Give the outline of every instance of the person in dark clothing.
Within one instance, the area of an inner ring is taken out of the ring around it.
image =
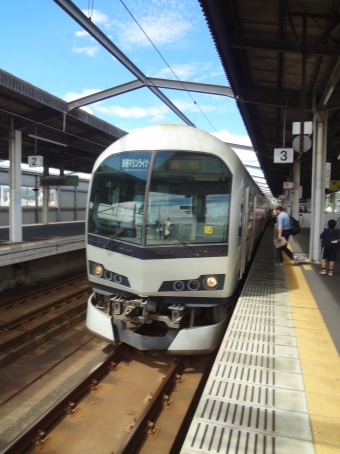
[[[276,206],[277,224],[277,235],[278,239],[284,237],[288,241],[291,232],[290,219],[289,215],[285,212],[283,210],[282,206]],[[298,264],[295,260],[292,252],[288,249],[286,245],[281,247],[277,248],[277,265],[283,265],[283,258],[282,253],[284,252],[290,259],[293,265]]]
[[[321,270],[319,274],[325,275],[327,274],[331,276],[333,275],[334,263],[336,261],[337,251],[336,249],[330,249],[329,247],[325,246],[324,242],[327,232],[334,230],[336,225],[336,221],[332,219],[328,221],[328,229],[324,229],[320,235],[320,240],[322,245],[321,254]],[[326,260],[329,265],[329,269],[328,274],[326,268]]]

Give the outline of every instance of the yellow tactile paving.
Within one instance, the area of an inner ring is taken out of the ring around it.
[[[339,379],[340,375],[340,366],[334,363],[330,363],[313,361],[308,361],[300,359],[301,367],[303,374],[323,376]]]
[[[322,322],[311,321],[301,320],[296,320],[295,316],[294,319],[294,323],[296,328],[301,328],[306,329],[304,328],[320,330],[326,329],[326,325]]]
[[[330,417],[338,418],[340,423],[340,396],[334,396],[330,399],[325,399],[325,394],[315,393],[310,393],[308,396],[308,401],[309,411],[314,414],[318,414]],[[340,425],[339,428],[340,431]]]
[[[304,348],[312,350],[327,351],[333,351],[337,353],[337,350],[332,340],[322,340],[322,341],[314,339],[306,338],[300,338],[299,341],[299,346],[300,348]],[[296,323],[295,319],[293,323]]]
[[[313,437],[315,442],[333,445],[340,447],[340,419],[336,418],[331,418],[324,416],[310,414],[311,423],[313,432]]]
[[[308,406],[316,454],[340,454],[340,358],[310,289],[300,268],[289,265],[286,260],[284,268],[295,329]]]
[[[337,446],[323,445],[319,444],[315,444],[315,453],[318,454],[339,454],[339,447]]]
[[[310,375],[304,375],[304,381],[306,392],[312,393],[316,393],[329,394],[340,398],[340,380],[335,378],[325,377]]]
[[[299,350],[300,358],[305,360],[323,362],[331,363],[335,363],[339,365],[340,367],[340,360],[337,351],[319,350],[314,350],[303,348],[301,348],[299,343]]]
[[[294,319],[307,321],[316,322],[320,322],[324,323],[323,319],[318,309],[313,310],[300,308],[292,307],[291,308],[293,316],[294,314]]]
[[[331,341],[332,339],[328,331],[329,330],[323,330],[307,329],[295,328],[296,333],[298,337],[308,338],[322,340],[327,340]]]

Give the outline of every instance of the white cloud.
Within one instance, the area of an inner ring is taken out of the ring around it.
[[[227,114],[233,111],[234,107],[227,102],[220,102],[221,97],[217,97],[217,103],[214,95],[202,94],[191,93],[191,98],[188,96],[186,100],[184,99],[177,99],[173,100],[173,104],[175,104],[177,108],[183,112],[205,113],[218,114]]]
[[[180,0],[155,0],[146,3],[145,1],[134,1],[130,2],[129,9],[154,45],[159,46],[173,44],[183,44],[183,40],[193,28],[197,19],[193,15],[192,0],[187,0],[183,2]],[[114,23],[117,33],[120,47],[129,49],[139,47],[145,47],[152,46],[150,42],[137,24],[132,20],[125,22],[115,20]]]
[[[85,89],[81,92],[76,92],[70,91],[61,96],[62,99],[68,102],[81,98],[85,97],[98,92],[102,90],[96,89]]]
[[[84,9],[82,11],[88,18],[90,13],[91,21],[97,25],[102,25],[107,29],[109,29],[111,25],[111,22],[108,16],[100,11],[95,9],[92,10],[92,14],[90,10]]]
[[[93,113],[92,109],[87,106],[83,106],[79,108],[92,115],[93,115]]]
[[[80,38],[90,36],[88,32],[84,30],[80,31],[76,31],[75,34],[76,37],[82,37]]]
[[[252,146],[251,140],[250,140],[249,136],[232,134],[230,133],[226,130],[222,130],[211,134],[213,135],[221,140],[225,142],[237,144],[241,145]]]
[[[72,49],[74,52],[79,53],[84,53],[89,56],[94,57],[97,52],[98,52],[99,48],[98,46],[93,46],[77,47],[75,44]]]
[[[226,130],[222,130],[217,132],[211,133],[214,136],[218,138],[224,142],[235,144],[248,146],[253,147],[249,136],[243,135],[238,135],[230,133]],[[237,147],[233,147],[233,149],[245,166],[246,165],[259,166],[259,162],[255,152],[250,150],[238,149]],[[248,169],[251,174],[254,173]],[[256,170],[255,168],[251,170]]]
[[[158,16],[152,16],[142,19],[140,23],[141,26],[154,45],[159,46],[172,44],[178,42],[184,38],[191,28],[191,23],[180,17],[174,12],[168,12]],[[125,48],[140,47],[147,47],[152,45],[141,29],[134,22],[128,25],[118,23],[119,30],[118,34],[120,45]]]
[[[160,70],[155,71],[151,70],[148,71],[148,75],[151,77],[157,77],[161,78],[174,79],[175,77],[173,73],[181,80],[190,80],[190,77],[197,73],[201,73],[207,71],[211,68],[212,64],[211,62],[206,63],[200,62],[191,62],[193,63],[181,64],[176,63],[171,65],[171,68],[166,67]],[[201,78],[205,77],[207,76],[201,76]],[[174,71],[172,73],[171,69]]]
[[[103,114],[110,116],[117,116],[123,118],[129,118],[136,119],[148,117],[151,117],[151,121],[158,121],[164,119],[166,114],[170,110],[165,106],[153,107],[143,108],[136,106],[129,107],[115,106],[107,107],[95,105],[95,110]]]
[[[206,76],[208,75],[203,75],[200,77],[198,77],[194,79],[194,82],[201,82],[208,77]]]

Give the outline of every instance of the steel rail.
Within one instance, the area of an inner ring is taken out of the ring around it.
[[[132,454],[137,450],[142,440],[146,435],[149,427],[148,423],[153,421],[165,401],[164,396],[167,396],[175,385],[176,377],[184,367],[186,357],[181,357],[169,370],[160,386],[132,428],[129,434],[115,454]]]
[[[23,431],[5,448],[0,453],[1,454],[20,454],[43,433],[59,418],[66,413],[83,394],[88,391],[93,383],[93,380],[98,380],[111,369],[113,361],[116,364],[129,347],[122,345],[110,354],[88,374],[74,386],[54,404],[48,409],[28,427]]]
[[[68,279],[57,284],[53,284],[49,286],[42,288],[42,289],[31,292],[24,296],[19,297],[1,304],[0,307],[0,312],[7,310],[12,307],[19,305],[47,293],[50,293],[57,289],[60,289],[77,282],[87,277],[87,274],[82,274],[82,275]]]
[[[54,301],[41,306],[32,310],[9,321],[1,325],[0,330],[0,334],[5,332],[39,316],[42,312],[45,313],[49,311],[52,308],[58,307],[65,304],[65,305],[72,300],[79,298],[83,295],[91,293],[93,291],[89,288],[87,289],[78,290],[71,294],[62,297]]]

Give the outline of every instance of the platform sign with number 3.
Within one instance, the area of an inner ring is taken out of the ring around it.
[[[294,161],[294,152],[293,148],[277,148],[275,149],[274,150],[274,163],[279,163],[284,164],[293,163]]]

